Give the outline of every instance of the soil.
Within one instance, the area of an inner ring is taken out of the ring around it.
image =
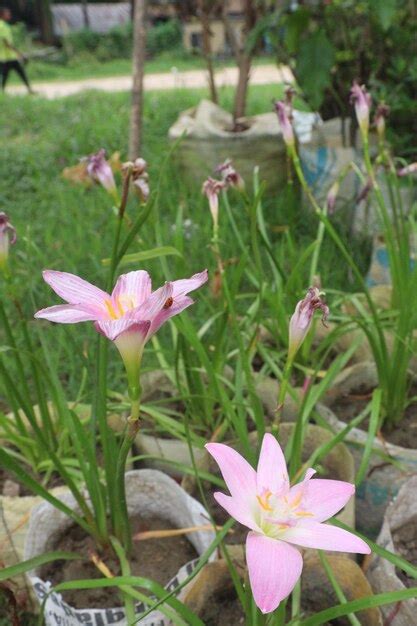
[[[406,524],[399,529],[392,533],[393,542],[397,553],[413,565],[417,567],[417,524],[415,519]],[[417,580],[408,576],[403,570],[396,569],[396,573],[397,575],[406,587],[417,587]]]
[[[198,557],[197,552],[185,536],[163,538],[134,541],[133,552],[130,561],[132,575],[146,577],[164,586],[176,575],[181,566]],[[58,561],[43,566],[40,570],[40,576],[43,580],[51,581],[54,586],[65,581],[80,579],[93,579],[102,578],[102,574],[88,557],[82,560],[70,561]],[[76,608],[86,608],[90,607],[111,608],[123,605],[117,589],[111,588],[65,591],[62,595],[68,604]],[[87,555],[93,553],[97,554],[97,549],[93,539],[89,536],[78,526],[74,525],[67,529],[57,541],[50,546],[50,550],[62,550]],[[175,528],[172,524],[161,518],[155,517],[143,518],[139,515],[131,519],[132,534],[150,530],[162,530]],[[110,553],[105,554],[100,552],[99,556],[114,575],[120,574],[117,557]]]
[[[0,468],[0,495],[5,496],[12,496],[16,497],[29,496],[37,495],[29,489],[18,480],[14,474],[9,472],[3,468]],[[48,483],[47,488],[50,489],[64,484],[60,476],[56,474],[52,474]],[[39,477],[34,475],[33,478],[39,481]]]
[[[201,616],[202,621],[204,622],[205,626],[244,626],[245,622],[245,614],[234,590],[227,589],[223,592],[216,595],[214,599],[206,606]]]
[[[413,402],[406,409],[402,419],[391,431],[386,427],[383,428],[382,435],[387,442],[409,449],[417,449],[417,403]],[[350,395],[338,398],[335,402],[331,404],[331,408],[338,418],[347,423],[357,416],[366,406],[371,398],[372,390],[362,389],[355,390],[355,394]],[[366,430],[368,426],[368,420],[362,422],[361,428]],[[410,393],[411,397],[416,395],[417,390],[413,388]]]

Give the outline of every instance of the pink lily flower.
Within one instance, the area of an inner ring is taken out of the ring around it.
[[[7,262],[9,254],[9,247],[15,243],[17,238],[16,235],[16,231],[14,227],[11,223],[7,214],[3,212],[0,212],[0,270],[7,272]]]
[[[368,135],[369,125],[369,121],[371,102],[371,96],[368,94],[365,86],[361,86],[356,82],[354,82],[351,89],[350,96],[351,102],[355,107],[355,111],[359,127],[364,135]]]
[[[275,108],[277,113],[279,122],[284,140],[288,148],[294,146],[295,142],[293,128],[291,123],[290,116],[288,112],[289,106],[286,102],[282,101],[277,101],[275,104]]]
[[[208,443],[205,447],[218,464],[231,496],[218,492],[213,495],[218,503],[236,520],[250,529],[246,542],[246,556],[250,583],[256,604],[264,614],[275,610],[283,599],[290,594],[301,575],[303,563],[302,555],[297,547],[367,554],[371,551],[365,542],[352,533],[336,527],[321,523],[332,517],[343,508],[354,493],[355,487],[349,483],[335,480],[311,479],[316,471],[308,469],[303,481],[291,487],[283,453],[276,439],[270,434],[264,434],[257,471],[239,454],[229,446],[217,443]]]
[[[93,154],[86,158],[87,162],[87,172],[92,180],[102,185],[106,191],[116,199],[117,197],[117,190],[111,166],[105,157],[106,152],[104,149],[100,149],[97,153]]]
[[[208,279],[207,269],[189,278],[170,282],[152,292],[151,279],[148,273],[142,270],[130,272],[119,277],[111,295],[73,274],[50,270],[45,270],[42,277],[62,299],[66,300],[68,304],[58,305],[40,310],[35,314],[35,318],[41,318],[60,323],[74,323],[93,320],[96,330],[115,343],[121,355],[128,373],[129,380],[132,385],[137,378],[145,344],[162,325],[166,321],[191,305],[193,301],[187,294],[203,285]]]
[[[317,287],[310,287],[305,298],[297,303],[295,311],[290,320],[289,331],[289,341],[288,360],[293,359],[304,340],[311,326],[314,314],[316,310],[321,310],[322,314],[322,322],[325,325],[329,312],[329,308],[321,298],[322,294]]]

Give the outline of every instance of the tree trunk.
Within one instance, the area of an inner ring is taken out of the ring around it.
[[[247,90],[253,53],[246,52],[246,44],[247,38],[250,32],[255,25],[257,20],[257,11],[254,0],[244,0],[244,4],[243,8],[245,21],[242,39],[240,42],[228,15],[227,1],[223,5],[223,10],[222,15],[226,33],[232,48],[239,70],[239,75],[235,95],[233,115],[235,129],[238,130],[239,126],[237,119],[244,116],[246,107]]]
[[[146,46],[146,30],[145,26],[146,0],[135,0],[133,31],[133,80],[129,148],[129,158],[132,160],[136,159],[140,154],[142,134],[143,94],[143,80]]]
[[[238,68],[239,70],[238,83],[236,88],[233,115],[235,127],[237,123],[237,120],[245,115],[247,94],[251,65],[251,58],[247,53],[242,53],[240,56]]]
[[[215,82],[213,62],[212,55],[211,40],[210,17],[208,12],[204,4],[204,0],[199,0],[199,15],[202,28],[202,37],[203,53],[207,66],[209,81],[210,98],[214,103],[218,104],[218,96]]]
[[[84,28],[88,29],[90,26],[90,24],[88,12],[88,0],[82,0],[82,7],[84,24]]]
[[[37,18],[38,23],[40,31],[41,41],[46,44],[52,44],[54,40],[52,22],[52,16],[50,6],[50,0],[36,0]]]

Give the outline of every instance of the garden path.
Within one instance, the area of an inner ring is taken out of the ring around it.
[[[118,76],[103,78],[93,78],[70,81],[32,83],[37,95],[50,99],[60,98],[78,93],[85,90],[98,90],[107,92],[126,91],[131,90],[132,80],[131,76]],[[144,78],[145,91],[158,90],[202,88],[208,86],[207,72],[203,70],[178,71],[174,66],[170,72],[162,73],[146,74]],[[250,83],[256,85],[269,84],[277,82],[292,82],[293,76],[289,68],[284,66],[278,67],[273,64],[252,67]],[[231,86],[237,84],[238,72],[236,67],[228,67],[216,72],[216,80],[218,87]],[[8,86],[7,93],[15,95],[26,94],[25,86]]]

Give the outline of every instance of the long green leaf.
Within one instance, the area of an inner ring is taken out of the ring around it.
[[[378,426],[381,407],[382,393],[382,389],[375,389],[372,396],[371,407],[371,412],[367,438],[364,450],[362,456],[360,466],[358,470],[355,483],[357,488],[365,478],[372,452],[372,447]]]
[[[152,249],[124,255],[119,262],[119,266],[123,266],[134,263],[142,262],[151,259],[157,258],[163,256],[182,256],[178,250],[172,246],[161,246]],[[110,265],[110,258],[102,259],[102,264],[106,266]]]
[[[325,610],[321,611],[313,616],[299,622],[297,626],[318,626],[336,618],[371,608],[390,604],[417,597],[417,588],[410,588],[397,591],[384,593],[371,596],[348,602],[345,604],[340,604]]]
[[[48,552],[17,564],[6,568],[0,569],[0,582],[4,581],[27,572],[33,569],[35,569],[47,563],[58,560],[74,560],[82,558],[79,554],[61,551],[56,551],[52,552]]]

